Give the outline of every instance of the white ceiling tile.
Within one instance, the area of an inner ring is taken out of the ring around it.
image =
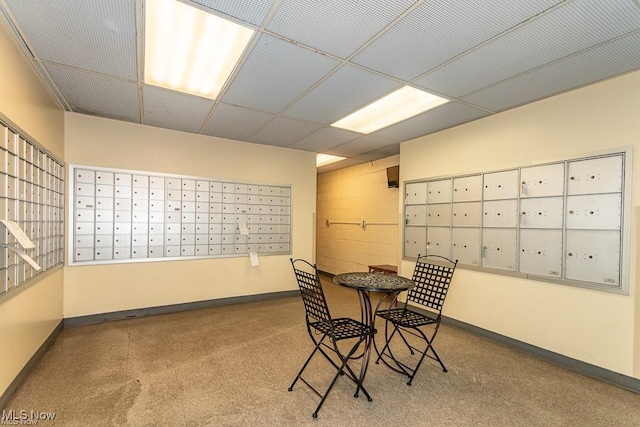
[[[278,117],[255,135],[248,139],[248,141],[262,144],[280,146],[284,147],[289,145],[301,138],[313,132],[321,127],[321,125],[312,123],[304,122],[284,117]]]
[[[426,112],[396,124],[380,130],[374,133],[374,135],[405,141],[442,130],[447,128],[456,126],[479,118],[488,116],[491,113],[457,102],[449,102]]]
[[[249,1],[243,0],[190,0],[194,3],[249,23],[258,26],[263,22],[271,8],[275,0],[253,0]]]
[[[267,30],[345,59],[390,23],[399,15],[413,4],[416,0],[398,0],[390,2],[382,2],[378,0],[340,1],[294,0],[282,0],[277,11],[267,27]]]
[[[273,114],[251,110],[241,107],[220,103],[215,109],[211,118],[203,131],[204,134],[243,141],[253,134],[275,116]]]
[[[297,98],[338,65],[338,61],[288,42],[263,34],[224,96],[222,100],[228,103],[268,112],[278,112]]]
[[[152,86],[145,85],[143,89],[144,123],[148,125],[183,131],[187,132],[198,133],[212,108],[214,103],[212,100],[185,94]]]
[[[290,148],[316,152],[320,153],[343,143],[361,136],[361,134],[345,130],[332,127],[325,127],[302,139],[288,146]]]
[[[68,0],[42,1],[7,0],[8,5],[23,31],[26,38],[40,59],[135,81],[137,77],[136,52],[135,0],[116,0],[102,1]]]
[[[343,144],[330,149],[324,153],[334,155],[345,157],[352,157],[384,147],[398,142],[392,139],[371,135],[363,135],[363,136]]]
[[[599,46],[576,55],[558,61],[466,96],[462,99],[470,103],[496,111],[502,110],[531,102],[587,84],[636,69],[640,67],[640,32]]]
[[[424,2],[355,57],[354,62],[395,77],[406,80],[413,79],[442,63],[531,18],[563,0],[501,0],[487,1],[465,0],[431,0]]]
[[[575,0],[499,38],[415,81],[417,85],[454,97],[459,97],[584,49],[591,47],[640,28],[640,9],[637,4],[630,0]]]
[[[120,120],[129,122],[140,123],[140,114],[137,87],[135,83],[60,65],[45,63],[45,67],[62,94],[64,94],[64,98],[74,112]]]
[[[287,116],[320,123],[330,124],[352,112],[399,87],[401,83],[361,69],[350,65],[345,65],[338,70],[285,112]]]

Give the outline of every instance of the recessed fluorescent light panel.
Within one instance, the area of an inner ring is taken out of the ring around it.
[[[320,154],[322,153],[318,154],[317,153],[317,157],[316,161],[317,167],[325,166],[326,165],[340,161],[345,159],[345,157],[336,156],[325,154]]]
[[[414,88],[409,86],[405,86],[347,116],[331,125],[332,126],[366,134],[373,132],[419,114],[449,101],[448,100]]]
[[[212,99],[216,98],[247,46],[254,32],[250,29],[174,0],[146,0],[145,41],[145,70],[144,77],[145,83]]]

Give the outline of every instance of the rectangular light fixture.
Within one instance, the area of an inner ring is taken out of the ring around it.
[[[242,55],[255,31],[175,0],[152,0],[146,2],[145,23],[145,60],[144,79],[145,83],[212,99],[216,98]]]
[[[317,167],[325,166],[326,165],[340,161],[345,159],[345,157],[335,156],[332,155],[319,153],[316,158],[316,163]]]
[[[409,86],[405,86],[364,107],[336,122],[331,125],[332,126],[366,134],[373,132],[419,114],[449,101],[448,100]]]

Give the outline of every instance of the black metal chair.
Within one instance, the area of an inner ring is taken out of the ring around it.
[[[361,322],[350,318],[331,318],[326,300],[316,266],[302,259],[291,260],[292,265],[304,304],[307,329],[315,347],[297,375],[288,390],[292,391],[294,386],[299,379],[321,398],[321,400],[312,415],[315,419],[320,409],[339,376],[345,375],[357,385],[354,397],[358,398],[360,389],[370,402],[372,400],[359,378],[348,364],[350,359],[355,359],[354,355],[362,343],[373,334],[373,329]],[[317,352],[323,355],[337,371],[325,392],[321,394],[306,380],[302,376],[309,363]],[[344,340],[351,340],[348,352],[343,352],[339,349],[338,343]],[[335,354],[339,360],[335,362],[329,354]]]
[[[385,319],[385,344],[382,351],[378,351],[378,358],[375,363],[382,361],[394,370],[407,375],[409,379],[407,383],[410,386],[425,357],[438,361],[444,372],[448,371],[433,346],[433,342],[438,332],[441,321],[442,308],[456,267],[457,262],[441,256],[436,255],[418,256],[412,279],[417,286],[408,291],[406,300],[402,307],[378,311],[376,315]],[[399,336],[413,357],[416,351],[421,355],[417,363],[412,367],[400,361],[394,354],[390,344],[393,338]],[[418,338],[418,342],[424,342],[424,346],[417,347],[408,339],[406,334],[410,334]],[[435,325],[433,333],[429,336],[420,328],[429,325]],[[411,307],[408,303],[415,303],[428,309],[420,310],[415,307]],[[391,358],[389,362],[385,361],[385,357]]]

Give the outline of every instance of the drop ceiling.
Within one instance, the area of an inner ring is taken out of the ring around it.
[[[399,143],[455,126],[640,68],[640,5],[637,0],[387,0],[201,0],[183,2],[256,30],[251,43],[217,99],[211,100],[143,84],[144,14],[145,0],[0,0],[1,11],[33,64],[65,110],[124,121],[237,140],[348,157],[344,161],[319,168],[322,172],[399,154]],[[331,123],[407,84],[446,98],[451,102],[368,135],[330,127]]]

